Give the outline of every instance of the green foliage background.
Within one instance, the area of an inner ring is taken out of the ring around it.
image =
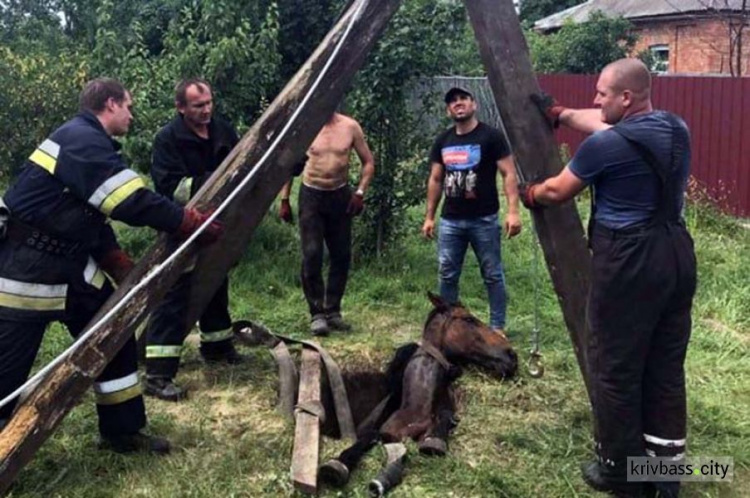
[[[88,79],[104,75],[120,79],[133,93],[136,119],[128,136],[122,139],[125,157],[135,169],[148,174],[153,136],[173,115],[173,86],[182,77],[201,76],[213,82],[217,111],[232,120],[244,133],[317,45],[345,7],[346,0],[25,0],[0,3],[0,118],[0,184],[6,184],[39,142],[77,111],[77,94]],[[376,177],[367,198],[367,208],[355,235],[358,254],[383,253],[400,240],[408,223],[407,210],[424,200],[427,149],[438,130],[422,127],[420,114],[442,112],[440,95],[425,95],[418,105],[408,104],[411,89],[418,78],[451,74],[484,76],[473,34],[461,2],[426,0],[405,1],[353,85],[343,107],[362,124],[376,157]],[[597,17],[585,26],[567,26],[547,38],[529,31],[527,36],[537,70],[549,72],[595,72],[608,62],[623,55],[632,44],[628,22]],[[531,1],[528,12],[550,9],[550,5],[533,6]]]

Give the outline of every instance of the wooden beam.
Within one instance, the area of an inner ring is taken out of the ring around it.
[[[353,23],[346,42],[307,103],[301,115],[252,181],[246,185],[222,218],[227,226],[226,236],[203,254],[197,275],[199,293],[192,299],[195,316],[199,316],[229,269],[240,258],[254,231],[284,182],[291,176],[294,163],[301,158],[319,130],[339,103],[353,78],[399,5],[400,0],[369,0]],[[7,490],[18,473],[33,456],[141,322],[175,282],[195,251],[189,249],[157,278],[140,290],[130,302],[90,337],[85,347],[80,348],[51,372],[20,402],[15,414],[0,436],[0,495]],[[269,149],[272,142],[311,89],[359,6],[358,2],[351,5],[313,54],[249,131],[193,200],[190,205],[206,208],[214,208],[234,190],[250,170]],[[141,261],[111,299],[105,304],[95,320],[109,310],[156,265],[163,261],[174,249],[163,236]]]
[[[530,93],[538,93],[540,89],[531,65],[527,45],[512,0],[465,0],[466,5],[497,106],[516,157],[517,162],[526,180],[556,175],[563,167],[553,135],[544,118],[529,99]],[[570,201],[560,206],[537,211],[532,213],[549,272],[562,310],[584,380],[588,384],[584,350],[587,334],[585,314],[589,279],[590,257],[582,224],[574,203]]]
[[[317,490],[317,478],[319,455],[320,425],[321,421],[319,415],[312,413],[315,407],[322,409],[320,397],[321,387],[321,375],[320,354],[314,349],[303,347],[300,374],[298,405],[295,411],[295,435],[291,468],[291,475],[294,487],[305,494],[315,494]]]

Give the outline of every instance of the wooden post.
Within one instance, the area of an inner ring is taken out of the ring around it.
[[[295,412],[295,435],[291,469],[292,480],[295,488],[304,493],[313,494],[317,493],[317,478],[319,453],[320,417],[316,414],[307,411],[307,407],[316,407],[323,408],[320,400],[321,382],[321,375],[320,354],[314,349],[303,347],[302,354],[298,406]]]
[[[517,162],[526,180],[556,175],[563,167],[553,135],[543,116],[529,99],[530,93],[538,93],[540,89],[532,69],[527,46],[512,0],[465,0],[466,5],[497,106],[514,151]],[[560,206],[532,212],[551,277],[577,357],[584,380],[588,386],[584,349],[587,333],[585,314],[589,279],[590,257],[583,228],[574,202],[570,201]]]
[[[199,294],[192,300],[198,317],[231,266],[238,260],[257,226],[284,182],[291,177],[294,163],[301,158],[319,130],[339,103],[353,78],[399,5],[401,0],[369,0],[352,26],[346,41],[296,121],[252,181],[248,183],[221,218],[226,224],[226,236],[203,254],[197,277]],[[111,359],[133,333],[137,326],[176,281],[195,250],[189,250],[146,286],[119,312],[90,337],[85,347],[80,348],[45,377],[19,404],[14,416],[0,435],[0,495],[6,491],[18,473],[89,387]],[[235,148],[189,205],[204,208],[216,207],[236,187],[270,147],[272,142],[311,88],[358,8],[358,2],[351,5],[317,49]],[[136,267],[111,299],[107,302],[94,320],[106,313],[137,283],[173,250],[163,236]]]

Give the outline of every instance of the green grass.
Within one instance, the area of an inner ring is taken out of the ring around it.
[[[288,478],[294,427],[275,411],[277,374],[275,363],[267,350],[242,348],[254,360],[250,368],[204,368],[191,339],[178,379],[192,390],[190,400],[178,405],[147,399],[151,431],[171,437],[177,449],[169,458],[127,457],[96,451],[96,421],[91,394],[71,414],[17,479],[11,497],[61,496],[66,497],[146,497],[282,496],[295,495]],[[458,382],[460,422],[452,438],[450,455],[441,459],[423,458],[412,450],[406,478],[392,496],[519,497],[600,496],[588,489],[579,476],[578,464],[591,456],[590,417],[587,399],[561,314],[547,275],[540,267],[542,283],[538,300],[546,374],[543,379],[531,379],[524,370],[514,381],[499,382],[471,369]],[[750,357],[750,232],[735,221],[703,208],[691,207],[686,215],[695,238],[699,261],[699,289],[695,304],[693,334],[687,361],[689,408],[689,450],[692,455],[734,456],[735,476],[733,483],[696,483],[684,485],[683,497],[750,497],[750,386]],[[413,213],[414,234],[375,262],[356,255],[344,306],[346,317],[356,325],[352,335],[326,337],[322,342],[344,369],[383,368],[396,346],[418,338],[429,305],[424,292],[437,288],[435,245],[419,238],[420,215]],[[305,338],[308,319],[299,281],[299,243],[297,230],[268,217],[245,256],[231,276],[233,317],[259,319],[278,332]],[[532,268],[532,238],[528,227],[519,238],[503,243],[509,298],[509,330],[523,361],[527,359],[535,304]],[[487,319],[486,295],[474,257],[468,254],[461,289],[462,300],[482,318]],[[322,496],[366,496],[366,484],[384,461],[384,453],[377,448],[368,456],[345,491],[323,490]],[[56,327],[47,336],[38,365],[50,360],[70,340]],[[321,461],[343,449],[345,442],[323,439]],[[129,234],[125,241],[137,246],[141,237]]]

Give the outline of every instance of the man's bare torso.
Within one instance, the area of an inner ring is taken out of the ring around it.
[[[346,116],[336,113],[323,127],[307,151],[308,159],[303,172],[303,183],[311,187],[324,190],[334,190],[348,183],[349,158],[354,142],[354,134],[356,127],[356,121]]]

